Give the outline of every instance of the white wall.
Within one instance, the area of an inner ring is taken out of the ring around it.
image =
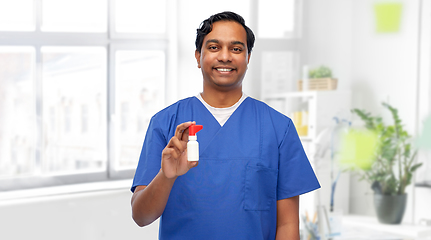
[[[387,101],[399,109],[400,117],[404,120],[409,132],[413,132],[415,127],[415,117],[416,93],[417,65],[418,5],[418,0],[410,0],[398,1],[403,3],[403,9],[400,30],[398,33],[376,33],[375,28],[373,5],[376,1],[368,0],[363,1],[354,1],[353,8],[353,32],[352,77],[352,87],[355,91],[352,104],[356,107],[367,108],[374,112],[381,112],[381,101]]]
[[[399,114],[406,128],[411,134],[415,134],[417,127],[416,97],[417,93],[418,20],[419,0],[398,0],[403,6],[400,31],[396,33],[376,33],[375,28],[374,4],[383,1],[369,0],[356,1],[336,0],[307,0],[305,9],[306,37],[307,42],[304,47],[306,54],[306,62],[313,64],[325,64],[332,68],[335,76],[339,78],[339,88],[352,90],[352,108],[360,108],[382,116],[387,120],[391,120],[389,113],[382,108],[381,102],[385,101],[398,108]],[[350,213],[356,214],[375,215],[373,207],[372,197],[373,193],[368,183],[359,181],[354,175],[350,182]],[[408,189],[409,199],[404,222],[417,221],[424,211],[431,217],[431,206],[424,204],[423,198],[429,199],[431,189],[421,189],[415,192],[411,185]],[[355,120],[354,125],[362,123]],[[429,81],[429,78],[421,81]]]
[[[131,218],[131,212],[130,203],[131,193],[129,189],[113,190],[87,193],[69,194],[57,196],[45,197],[27,198],[20,200],[0,201],[0,238],[11,240],[37,239],[52,240],[109,240],[128,239],[126,240],[139,239],[157,239],[158,235],[158,221],[144,228],[138,227]]]

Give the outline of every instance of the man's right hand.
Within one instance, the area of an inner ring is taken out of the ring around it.
[[[146,226],[161,216],[166,206],[171,190],[176,178],[177,177],[186,173],[193,167],[197,166],[198,162],[189,162],[187,158],[187,153],[188,129],[190,125],[195,124],[195,122],[186,122],[177,126],[175,134],[170,140],[169,142],[162,152],[161,169],[148,186],[137,186],[131,199],[132,209],[132,217],[139,226]]]
[[[184,174],[188,172],[188,170],[198,165],[198,161],[190,162],[187,159],[187,146],[189,131],[188,129],[190,125],[195,124],[195,122],[186,122],[177,126],[175,134],[170,140],[168,144],[162,152],[161,168],[162,172],[165,177],[170,179],[175,178]]]

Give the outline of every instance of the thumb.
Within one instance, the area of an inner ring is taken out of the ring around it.
[[[197,166],[199,163],[199,161],[192,161],[190,162],[189,163],[189,168],[193,168]]]

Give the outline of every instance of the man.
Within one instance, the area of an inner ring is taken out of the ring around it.
[[[143,146],[133,185],[132,208],[133,218],[139,226],[146,226],[161,216],[159,239],[299,239],[299,195],[316,189],[320,186],[305,154],[294,126],[290,119],[261,102],[246,96],[242,91],[242,82],[246,72],[254,42],[254,35],[239,15],[231,12],[224,12],[212,16],[203,22],[197,32],[195,57],[203,76],[203,92],[196,97],[192,97],[181,100],[157,113],[152,119]],[[187,153],[188,127],[195,123],[203,125],[203,129],[197,133],[200,151],[200,162],[187,162]]]

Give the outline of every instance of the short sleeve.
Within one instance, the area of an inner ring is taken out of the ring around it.
[[[163,130],[155,117],[153,117],[150,122],[145,138],[136,170],[131,191],[134,192],[136,186],[143,185],[148,185],[157,174],[161,167],[161,155],[163,150],[167,144],[167,140]]]
[[[289,123],[283,139],[279,147],[279,171],[277,195],[277,200],[288,198],[303,194],[314,190],[320,188],[320,185],[312,167],[306,155],[294,125],[292,121],[289,118]]]

